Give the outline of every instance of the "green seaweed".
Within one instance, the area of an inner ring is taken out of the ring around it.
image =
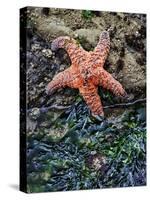
[[[91,20],[91,18],[95,15],[91,12],[93,11],[87,10],[83,10],[82,13],[82,17],[87,20]]]
[[[146,134],[145,109],[143,107],[126,112],[123,114],[120,122],[121,126],[117,127],[116,122],[110,121],[106,119],[101,122],[94,122],[87,113],[87,111],[79,100],[70,110],[65,111],[60,118],[59,118],[54,122],[58,125],[63,118],[69,128],[65,135],[61,139],[56,141],[52,140],[49,140],[46,134],[43,137],[35,138],[34,134],[28,136],[28,153],[27,157],[28,179],[28,192],[64,191],[69,190],[89,189],[111,187],[137,186],[146,184]],[[94,164],[94,159],[100,160],[102,157],[105,161],[102,165],[98,164]],[[36,135],[41,134],[40,128],[38,128]]]

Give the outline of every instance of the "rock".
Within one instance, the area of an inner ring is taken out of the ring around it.
[[[27,130],[28,134],[30,134],[34,133],[35,130],[37,126],[37,121],[33,120],[31,120],[28,116],[27,119]]]
[[[130,90],[131,88],[135,91],[139,91],[137,90],[144,88],[146,84],[145,73],[145,66],[143,66],[139,65],[136,61],[136,55],[134,53],[128,52],[125,55],[125,65],[122,71],[123,77],[122,82],[126,89]]]
[[[42,38],[48,42],[51,42],[55,38],[59,36],[67,35],[76,39],[85,49],[89,51],[93,49],[96,45],[98,41],[98,37],[103,30],[106,30],[111,27],[111,31],[110,36],[111,43],[110,52],[104,67],[119,81],[123,84],[128,93],[136,93],[140,94],[144,93],[146,85],[146,27],[146,19],[145,15],[138,15],[122,13],[100,12],[100,15],[93,15],[90,21],[83,18],[81,11],[71,11],[63,9],[50,9],[49,14],[45,16],[39,9],[35,9],[35,14],[33,14],[34,10],[30,13],[36,31]],[[43,54],[45,56],[48,54],[44,51]],[[49,57],[52,55],[48,55]]]
[[[97,153],[96,154],[92,155],[94,154],[89,155],[88,159],[87,160],[87,165],[91,168],[95,169],[95,171],[103,171],[105,168],[107,161],[105,156]]]
[[[60,36],[71,36],[71,37],[73,36],[73,32],[70,28],[65,26],[63,21],[56,18],[41,18],[43,17],[36,19],[36,27],[37,31],[41,37],[45,39],[46,41],[50,42],[54,39]]]
[[[35,120],[37,120],[39,118],[40,114],[40,109],[38,108],[34,108],[30,111],[29,115],[30,119]]]
[[[50,58],[52,55],[52,51],[49,49],[43,49],[42,52],[45,57]]]
[[[31,50],[34,52],[38,51],[36,50],[41,50],[41,48],[40,44],[34,44],[31,46]]]
[[[100,31],[96,29],[79,29],[74,32],[77,37],[78,39],[79,37],[79,40],[82,46],[85,48],[90,50],[91,49],[90,46],[93,47],[95,47],[97,43],[100,33]]]

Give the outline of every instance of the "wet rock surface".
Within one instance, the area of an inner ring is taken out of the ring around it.
[[[27,50],[27,103],[29,108],[36,107],[41,107],[42,105],[47,106],[53,103],[57,105],[61,105],[61,104],[65,105],[69,104],[74,100],[74,96],[77,92],[70,89],[60,89],[58,93],[54,94],[52,98],[46,95],[45,89],[47,85],[52,79],[56,74],[62,71],[70,65],[70,60],[67,54],[62,50],[61,50],[57,53],[54,55],[51,50],[50,47],[50,43],[47,43],[34,33],[31,34],[33,34],[31,39],[28,38],[29,42],[29,46]]]
[[[92,11],[75,11],[55,9],[30,8],[28,11],[26,64],[27,68],[27,152],[28,192],[62,191],[67,190],[90,189],[110,187],[118,187],[146,185],[146,112],[144,103],[125,108],[104,109],[106,117],[103,121],[98,121],[92,117],[86,105],[78,91],[69,88],[61,89],[51,96],[47,96],[45,92],[45,88],[55,75],[70,66],[71,62],[66,52],[61,49],[54,54],[51,50],[51,41],[58,36],[63,35],[69,35],[79,41],[86,50],[92,50],[97,43],[100,32],[111,27],[111,46],[110,53],[106,62],[105,67],[115,78],[121,82],[133,100],[145,97],[145,89],[146,81],[145,77],[146,69],[146,46],[145,48],[146,19],[145,15],[120,13],[115,13]],[[99,92],[104,106],[121,102],[121,100],[116,98],[108,91],[99,88]]]
[[[96,12],[79,11],[77,10],[72,12],[68,10],[69,11],[57,9],[49,10],[48,15],[44,15],[41,10],[37,9],[32,11],[30,15],[31,15],[37,32],[43,38],[47,41],[51,42],[56,37],[64,35],[68,35],[77,39],[86,50],[92,50],[97,43],[99,35],[101,31],[106,30],[111,27],[112,31],[110,36],[111,40],[111,44],[110,53],[107,60],[106,66],[111,73],[122,83],[127,90],[133,92],[137,93],[141,93],[146,86],[146,20],[146,15],[138,14],[118,13],[102,12],[94,11]]]

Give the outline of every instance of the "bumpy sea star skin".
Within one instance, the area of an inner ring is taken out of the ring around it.
[[[108,31],[103,31],[100,36],[99,41],[97,45],[93,51],[88,52],[83,49],[75,40],[67,36],[57,38],[52,42],[51,47],[52,50],[55,51],[60,48],[64,48],[68,53],[72,63],[70,67],[62,72],[61,72],[54,77],[52,81],[48,84],[47,89],[47,94],[51,94],[59,88],[67,86],[73,88],[78,88],[80,92],[90,109],[93,115],[105,116],[104,115],[102,104],[100,98],[98,94],[98,86],[102,86],[104,88],[109,90],[117,96],[123,96],[127,95],[121,84],[110,75],[103,67],[109,51],[110,47],[110,40]]]

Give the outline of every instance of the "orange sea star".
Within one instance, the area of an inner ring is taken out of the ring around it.
[[[59,48],[64,48],[68,53],[72,63],[70,67],[56,75],[51,82],[47,85],[47,94],[51,94],[59,88],[67,86],[73,88],[78,88],[80,92],[90,109],[93,115],[103,116],[104,114],[102,104],[100,98],[98,94],[98,86],[102,86],[104,88],[110,90],[114,94],[118,96],[125,96],[126,93],[121,84],[110,75],[103,67],[110,48],[110,40],[108,31],[103,31],[100,36],[99,41],[97,45],[93,51],[88,52],[83,49],[75,40],[67,36],[57,38],[52,42],[51,47],[52,50],[55,51]]]

